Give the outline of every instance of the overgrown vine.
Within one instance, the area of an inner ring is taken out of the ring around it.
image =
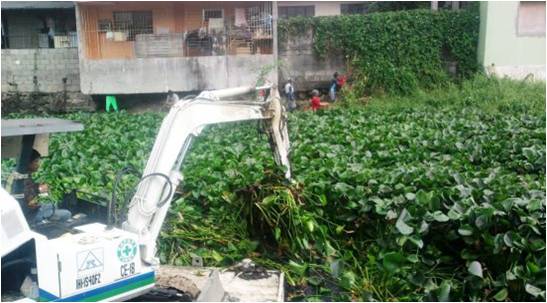
[[[282,47],[286,46],[290,39],[310,39],[305,35],[311,31],[314,53],[320,58],[324,59],[330,56],[344,56],[351,64],[356,86],[362,93],[384,92],[393,93],[410,93],[419,88],[434,88],[453,80],[459,81],[475,73],[478,68],[476,57],[478,39],[479,19],[477,5],[465,10],[432,12],[428,10],[416,10],[374,13],[363,15],[350,15],[290,18],[279,22],[279,40]],[[452,80],[445,67],[447,63],[456,64],[456,72]]]

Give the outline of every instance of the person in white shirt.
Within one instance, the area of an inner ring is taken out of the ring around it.
[[[289,78],[286,83],[284,88],[285,94],[287,98],[287,106],[289,111],[296,109],[295,94],[294,89],[293,82],[291,78]]]

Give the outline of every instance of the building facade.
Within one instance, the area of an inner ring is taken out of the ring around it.
[[[296,16],[320,16],[366,13],[370,3],[341,1],[321,2],[306,1],[204,2],[98,2],[2,2],[2,93],[12,91],[49,93],[68,92],[82,92],[89,95],[161,93],[172,91],[187,92],[254,84],[260,76],[272,81],[294,79],[298,90],[309,90],[328,82],[334,71],[345,72],[345,59],[339,56],[318,61],[313,52],[312,33],[300,33],[277,46],[276,20]],[[545,79],[545,2],[512,1],[508,2],[482,2],[478,60],[489,73],[521,79],[531,75],[536,79]]]
[[[76,2],[77,25],[79,36],[81,91],[87,94],[115,94],[160,93],[170,91],[194,91],[255,84],[260,75],[264,75],[272,81],[274,76],[274,10],[271,2],[161,2]]]
[[[537,2],[527,1],[510,1],[506,2],[494,1],[480,3],[480,39],[478,50],[478,61],[484,68],[487,73],[501,77],[506,76],[516,79],[532,78],[545,80],[545,58],[546,50],[545,46],[546,8],[544,1]]]
[[[74,10],[74,4],[70,2],[31,2],[20,1],[16,2],[2,2],[2,65],[1,69],[2,77],[2,92],[16,91],[24,93],[37,92],[43,93],[72,92],[80,92],[80,87],[76,24]]]

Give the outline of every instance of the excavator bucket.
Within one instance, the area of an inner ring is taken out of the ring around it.
[[[271,148],[274,153],[274,158],[277,164],[285,167],[285,176],[287,180],[291,180],[291,170],[288,156],[290,149],[290,145],[287,124],[287,115],[284,107],[281,103],[279,92],[276,86],[272,86],[268,99],[270,103],[270,109],[272,112],[272,118],[266,122],[269,126],[267,132]]]

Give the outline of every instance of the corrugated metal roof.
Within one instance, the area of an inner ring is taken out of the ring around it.
[[[1,136],[4,137],[25,135],[63,132],[82,131],[84,128],[83,124],[69,120],[54,118],[31,118],[27,119],[1,119]]]
[[[2,10],[17,9],[57,9],[70,8],[74,8],[74,2],[70,1],[1,1],[0,6]]]

